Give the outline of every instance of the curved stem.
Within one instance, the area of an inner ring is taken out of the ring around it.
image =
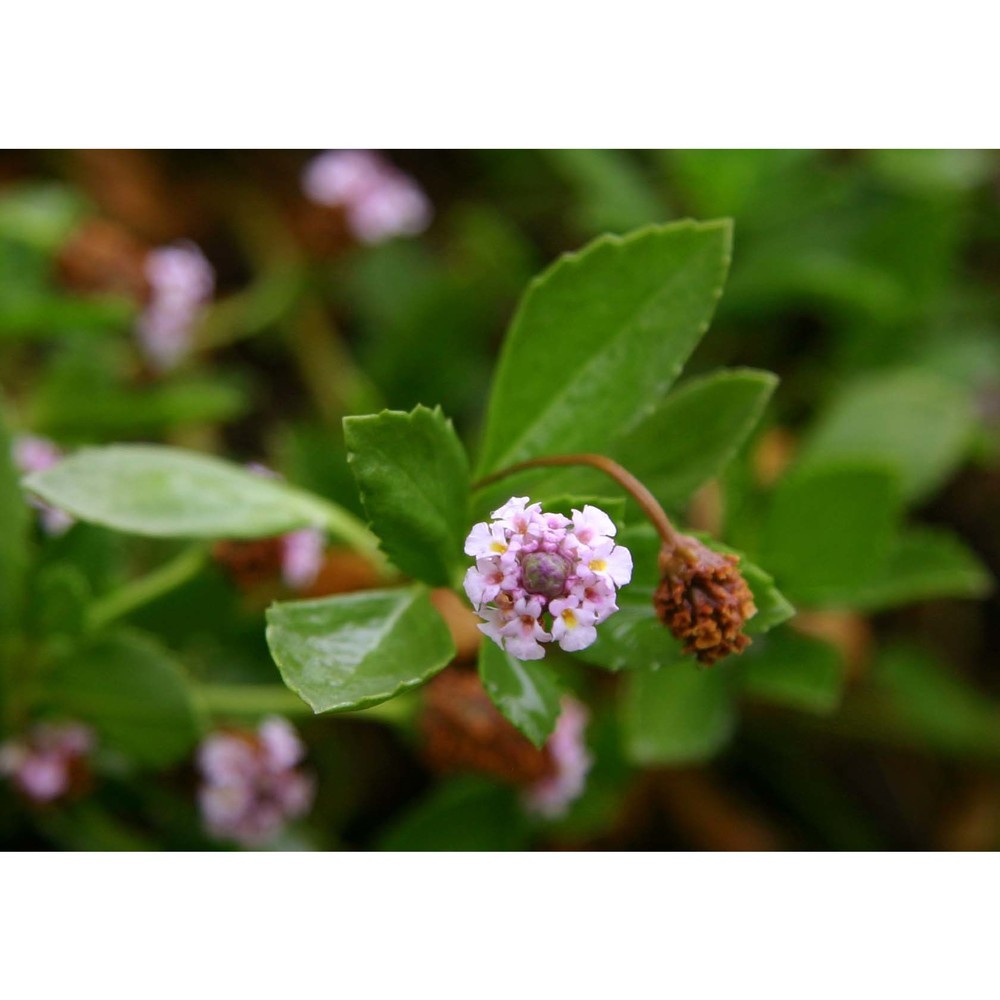
[[[605,456],[592,453],[547,456],[518,463],[500,470],[481,479],[472,486],[476,490],[519,472],[535,468],[554,466],[588,466],[596,469],[611,478],[629,493],[652,524],[665,544],[672,545],[676,544],[677,533],[662,507],[653,495],[637,478],[616,462]]]
[[[90,605],[86,618],[86,625],[89,630],[96,630],[123,616],[153,601],[192,579],[200,572],[207,559],[207,549],[201,545],[195,545],[184,550],[175,557],[147,575],[131,582],[100,598]]]

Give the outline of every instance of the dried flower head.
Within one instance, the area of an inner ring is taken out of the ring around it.
[[[21,738],[9,741],[0,746],[0,775],[8,777],[20,792],[35,803],[45,804],[83,790],[89,782],[90,774],[87,758],[93,750],[96,742],[93,732],[90,728],[79,723],[38,723]]]
[[[563,697],[561,714],[552,735],[542,748],[537,748],[497,710],[474,670],[450,669],[437,676],[425,689],[425,706],[421,721],[424,757],[431,768],[439,772],[474,771],[523,788],[523,805],[531,813],[549,818],[561,816],[582,792],[592,762],[583,740],[588,714],[585,706],[570,696]]]
[[[692,536],[676,535],[671,543],[664,543],[659,558],[661,581],[654,595],[655,612],[676,638],[685,643],[684,652],[694,654],[700,662],[710,666],[731,653],[741,653],[750,643],[750,638],[742,632],[746,621],[757,613],[752,593],[738,569],[739,556],[715,552]]]
[[[214,836],[235,841],[246,847],[260,846],[275,838],[289,821],[305,815],[314,800],[314,781],[297,767],[305,756],[305,748],[291,724],[278,716],[264,719],[256,731],[221,730],[211,734],[203,741],[198,753],[198,764],[203,780],[199,793],[199,803],[207,829]]]
[[[591,505],[572,511],[572,518],[542,511],[540,503],[528,504],[528,497],[514,497],[493,513],[493,522],[475,524],[466,541],[465,552],[477,561],[467,572],[464,583],[467,595],[484,623],[478,628],[510,655],[522,660],[541,659],[545,654],[543,643],[556,642],[566,651],[582,650],[597,640],[596,627],[617,610],[616,588],[631,581],[632,559],[628,549],[613,542],[616,527],[606,513]]]

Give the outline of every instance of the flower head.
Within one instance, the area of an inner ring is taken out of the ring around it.
[[[596,626],[616,611],[616,588],[630,582],[633,563],[628,549],[612,541],[617,529],[606,513],[590,505],[572,512],[572,518],[542,511],[540,503],[529,504],[528,497],[515,497],[493,512],[493,522],[475,524],[466,540],[465,552],[477,561],[466,573],[464,590],[484,621],[479,630],[512,655],[522,660],[541,659],[545,654],[544,643],[556,642],[566,651],[582,650],[597,640]]]
[[[78,723],[38,723],[21,738],[9,741],[0,746],[0,775],[7,776],[22,794],[36,803],[43,804],[62,798],[86,785],[89,774],[87,758],[94,748],[96,741],[91,728]]]
[[[153,249],[146,255],[145,270],[150,291],[148,304],[138,320],[137,330],[140,346],[151,364],[160,372],[174,368],[189,348],[194,327],[204,307],[210,300],[214,291],[215,275],[212,266],[196,245],[185,242]]]
[[[672,544],[665,543],[660,552],[661,581],[654,595],[654,606],[659,617],[677,639],[685,642],[684,652],[694,654],[700,662],[710,666],[729,654],[742,652],[752,641],[742,630],[746,621],[757,613],[752,593],[738,569],[739,556],[715,552],[692,536],[677,535]]]
[[[308,198],[318,204],[343,210],[351,232],[361,243],[376,244],[401,235],[417,235],[425,229],[431,221],[432,211],[427,197],[411,178],[371,151],[361,150],[331,150],[318,155],[307,164],[302,176],[302,188]]]
[[[301,817],[310,809],[314,794],[314,781],[297,767],[306,752],[294,728],[285,720],[275,716],[262,721],[256,732],[220,730],[207,736],[198,751],[198,764],[203,780],[199,793],[199,803],[207,829],[215,837],[232,840],[249,847],[265,844],[279,834],[288,821]]]

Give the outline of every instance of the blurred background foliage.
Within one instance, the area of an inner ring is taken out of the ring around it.
[[[166,564],[185,567],[183,548],[78,524],[61,536],[39,536],[26,606],[0,608],[23,623],[23,637],[6,642],[5,737],[28,710],[10,693],[40,647],[61,712],[91,719],[103,740],[98,779],[70,801],[37,809],[0,784],[0,837],[7,848],[211,848],[197,817],[192,747],[209,724],[250,724],[269,711],[292,717],[305,738],[319,793],[312,815],[275,845],[282,848],[527,849],[990,849],[1000,844],[1000,618],[993,584],[1000,548],[1000,157],[981,151],[498,151],[386,153],[428,193],[435,218],[422,236],[357,245],[337,212],[306,200],[298,179],[312,152],[53,152],[0,154],[0,378],[11,432],[49,437],[61,447],[129,440],[169,442],[264,465],[359,512],[339,422],[345,414],[440,404],[469,444],[477,440],[498,346],[523,287],[550,260],[597,235],[685,217],[734,219],[733,268],[711,329],[687,367],[686,380],[722,366],[768,369],[781,378],[760,425],[721,475],[676,505],[682,522],[739,548],[768,570],[799,613],[690,694],[680,673],[585,672],[570,681],[592,708],[587,742],[595,762],[583,797],[556,823],[526,817],[514,789],[481,773],[446,774],[426,753],[419,694],[357,716],[315,718],[278,684],[261,629],[262,609],[282,585],[266,572],[250,581],[217,558],[157,599],[115,609],[123,588]],[[150,247],[191,239],[214,266],[217,289],[181,364],[164,373],[146,363],[132,333],[143,303],[140,260]],[[371,584],[363,564],[332,548],[319,592],[351,591]],[[93,628],[103,609],[129,626],[110,635]],[[675,434],[698,445],[698,424],[680,420]]]

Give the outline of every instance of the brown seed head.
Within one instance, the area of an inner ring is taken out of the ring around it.
[[[473,771],[487,774],[514,785],[529,785],[555,772],[552,757],[546,749],[537,749],[497,711],[475,671],[452,667],[435,677],[424,689],[424,709],[421,719],[423,757],[432,769],[439,772]]]
[[[695,655],[702,664],[711,665],[730,654],[742,652],[752,641],[742,631],[745,622],[756,613],[753,595],[738,569],[739,557],[715,552],[691,536],[677,535],[672,543],[664,543],[659,556],[661,582],[654,595],[655,612],[674,636],[685,643],[684,652]]]

